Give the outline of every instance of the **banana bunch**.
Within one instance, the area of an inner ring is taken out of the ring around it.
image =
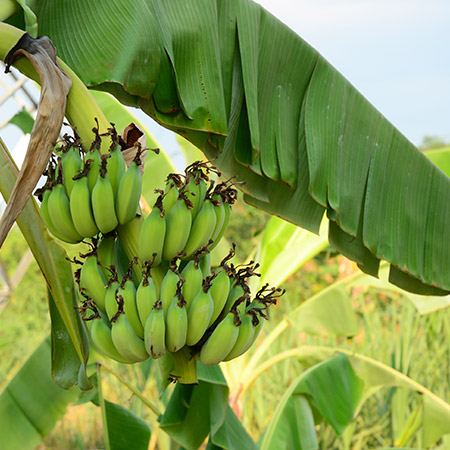
[[[219,243],[229,223],[232,204],[236,201],[237,192],[231,180],[220,181],[220,171],[206,162],[196,162],[186,168],[184,174],[170,174],[150,214],[144,218],[136,218],[142,186],[141,147],[127,169],[115,129],[108,130],[113,143],[107,153],[100,154],[101,137],[95,127],[96,138],[87,152],[82,149],[79,138],[65,138],[65,143],[51,160],[46,173],[48,182],[36,193],[41,198],[41,217],[51,232],[65,242],[76,243],[88,238],[89,251],[71,262],[79,266],[74,275],[79,288],[80,308],[94,346],[106,356],[123,363],[137,363],[150,357],[157,359],[170,352],[174,361],[174,376],[184,366],[195,365],[197,360],[206,365],[213,365],[236,358],[248,350],[256,339],[267,316],[267,309],[285,292],[265,285],[252,296],[248,280],[256,274],[257,264],[235,265],[230,262],[235,253],[235,245],[217,268],[211,268],[210,251]]]
[[[156,360],[168,352],[174,355],[186,348],[192,358],[200,360],[204,365],[213,365],[236,358],[248,350],[255,340],[262,326],[262,319],[267,319],[266,310],[284,292],[264,285],[252,299],[248,281],[250,277],[259,275],[255,272],[257,266],[252,263],[236,267],[228,262],[234,256],[234,247],[218,268],[212,271],[208,262],[209,254],[206,248],[196,252],[192,260],[184,261],[177,256],[172,259],[160,284],[152,278],[152,269],[156,264],[156,254],[149,260],[145,261],[140,283],[133,282],[132,269],[138,261],[137,257],[132,260],[120,281],[115,265],[109,264],[109,281],[102,271],[107,267],[100,262],[101,245],[110,247],[112,243],[103,241],[87,255],[80,255],[86,258],[76,276],[84,302],[84,308],[92,310],[84,319],[94,322],[89,328],[93,343],[101,353],[120,362],[132,363],[144,360],[150,356]],[[106,240],[115,239],[109,235]]]
[[[68,243],[76,243],[86,238],[91,238],[99,233],[106,234],[116,229],[118,225],[129,223],[136,215],[138,209],[142,183],[141,160],[141,151],[140,147],[128,169],[115,130],[111,129],[108,135],[112,136],[113,141],[108,153],[100,154],[101,139],[96,128],[96,137],[89,151],[84,151],[76,134],[74,139],[66,135],[64,143],[50,162],[47,171],[47,181],[44,187],[35,192],[41,201],[41,215],[45,224],[54,236]]]
[[[217,169],[207,163],[197,161],[187,168],[184,175],[174,174],[169,175],[165,189],[158,191],[160,194],[151,212],[144,220],[139,237],[139,258],[142,262],[150,259],[156,254],[155,264],[160,264],[164,261],[168,262],[178,255],[182,260],[193,260],[195,253],[206,247],[211,251],[219,242],[225,232],[229,222],[231,211],[231,205],[235,202],[237,193],[230,180],[217,184],[208,177],[210,171],[220,174]]]

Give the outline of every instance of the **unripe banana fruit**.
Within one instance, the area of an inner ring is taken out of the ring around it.
[[[245,314],[240,317],[241,323],[239,327],[239,334],[235,344],[230,352],[222,361],[228,361],[233,359],[241,355],[247,351],[253,343],[253,339],[255,334],[255,327],[252,322],[253,318],[251,315]]]
[[[191,227],[192,217],[184,199],[183,198],[179,198],[166,217],[166,231],[163,250],[163,258],[167,261],[172,260],[179,252],[183,250],[189,238]]]
[[[63,179],[66,192],[69,198],[75,182],[72,178],[79,173],[82,167],[82,160],[78,148],[69,148],[66,153],[63,154],[61,158],[62,172]]]
[[[135,217],[139,205],[139,201],[141,193],[142,181],[142,174],[140,168],[140,153],[139,151],[135,158],[130,165],[127,171],[122,176],[117,190],[116,207],[117,218],[120,224],[125,224],[131,221]]]
[[[235,323],[235,317],[233,313],[228,313],[225,318],[221,321],[203,346],[200,352],[200,361],[205,365],[214,365],[224,360],[233,348],[237,340],[239,333],[239,328]]]
[[[109,176],[106,170],[106,163],[108,155],[102,155],[102,164],[98,178],[91,195],[93,212],[96,224],[99,230],[104,234],[106,234],[115,229],[118,225],[118,221],[115,210],[115,199],[113,189],[109,179]]]
[[[186,340],[186,345],[192,346],[198,343],[207,329],[214,309],[214,304],[209,290],[206,292],[202,289],[198,295],[193,300],[188,313],[188,326]]]
[[[157,291],[153,279],[150,277],[143,277],[143,278],[137,289],[136,294],[136,300],[137,308],[140,320],[142,325],[145,326],[147,320],[150,315],[155,304],[158,300]]]
[[[128,360],[121,355],[118,351],[113,342],[110,328],[104,319],[100,318],[101,319],[94,319],[91,329],[91,334],[92,340],[95,346],[100,352],[113,359],[119,362],[126,363],[131,363],[135,361],[131,360]]]
[[[78,233],[74,225],[70,211],[70,202],[67,196],[63,185],[58,183],[53,187],[48,199],[47,207],[49,215],[55,228],[61,237],[62,236],[67,237],[68,242],[77,242],[81,241],[83,237]]]
[[[139,258],[141,262],[153,260],[153,255],[156,254],[156,255],[153,265],[158,265],[161,263],[166,229],[166,221],[160,209],[155,206],[150,214],[144,221],[142,225],[139,237]]]
[[[99,232],[94,219],[91,202],[91,195],[89,189],[87,176],[84,176],[74,181],[70,196],[70,212],[76,230],[82,237],[91,237],[95,235]]]
[[[145,348],[144,341],[137,336],[125,315],[120,314],[112,325],[112,329],[111,334],[114,345],[117,349],[122,357],[131,362],[136,362],[143,361],[149,357]]]
[[[145,333],[145,347],[148,353],[155,359],[159,358],[165,354],[166,350],[165,338],[166,332],[166,328],[163,309],[161,303],[157,302],[154,306],[145,324],[144,335]]]
[[[221,270],[215,278],[211,282],[211,286],[210,291],[214,306],[213,312],[209,324],[210,327],[219,316],[227,302],[227,300],[230,288],[230,281],[228,275],[225,270]]]
[[[182,291],[183,297],[186,303],[186,309],[189,310],[191,304],[194,299],[201,290],[202,286],[203,278],[203,274],[201,270],[197,265],[195,261],[189,261],[187,265],[184,268],[181,273],[182,278],[185,280],[182,286]]]
[[[85,292],[95,303],[100,310],[105,311],[105,300],[106,288],[105,290],[106,280],[98,263],[96,255],[89,255],[82,266],[80,274],[80,286]]]
[[[189,237],[184,248],[185,256],[181,259],[188,259],[198,250],[207,244],[213,233],[216,222],[216,216],[213,204],[209,201],[204,201],[203,205],[195,218],[194,222],[190,231]]]
[[[176,295],[172,301],[165,319],[166,327],[165,341],[167,350],[174,353],[181,349],[186,343],[188,324],[187,312],[184,304]]]

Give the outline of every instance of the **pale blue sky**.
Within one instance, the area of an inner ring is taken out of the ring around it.
[[[318,51],[356,87],[373,105],[416,145],[420,144],[424,135],[435,135],[450,141],[450,0],[256,0],[265,8],[290,27]]]

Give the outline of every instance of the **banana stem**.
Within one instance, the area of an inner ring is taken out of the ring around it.
[[[72,86],[67,97],[66,112],[66,117],[72,125],[77,127],[77,131],[80,136],[83,143],[90,143],[93,138],[92,128],[96,125],[94,118],[98,120],[100,133],[106,132],[110,125],[100,108],[84,84],[70,68],[63,61],[58,58],[58,64],[70,77],[72,81]],[[10,50],[18,41],[24,33],[24,31],[7,24],[0,22],[0,59],[5,60],[6,56]],[[39,83],[39,77],[31,63],[27,58],[20,58],[13,64],[17,69],[27,77]],[[109,145],[108,140],[103,139],[101,150],[103,154],[108,151]],[[9,2],[5,2],[5,13],[0,9],[0,17],[8,13],[7,8]],[[2,7],[4,2],[0,0],[0,8]]]
[[[171,353],[174,361],[174,368],[173,375],[177,382],[184,384],[198,384],[197,371],[197,364],[196,360],[191,357],[190,350],[186,346],[175,353]]]
[[[106,407],[104,403],[104,400],[102,386],[102,376],[101,369],[102,367],[100,363],[97,363],[97,370],[98,388],[99,402],[101,406],[102,416],[103,428],[105,444],[106,448],[110,448],[108,428],[107,422],[106,411]]]
[[[17,11],[19,10],[19,6],[17,2],[13,0],[0,0],[0,21],[4,21]]]

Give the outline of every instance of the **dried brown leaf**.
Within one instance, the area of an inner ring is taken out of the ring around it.
[[[34,67],[40,78],[41,94],[37,112],[37,117],[31,135],[25,158],[20,172],[4,213],[0,222],[0,247],[1,247],[11,227],[24,208],[47,164],[59,135],[65,113],[67,96],[72,84],[70,77],[58,66],[56,59],[56,50],[49,38],[45,36],[34,39],[25,33],[8,54],[5,61],[7,65],[6,72],[16,59],[21,56],[28,58]]]

